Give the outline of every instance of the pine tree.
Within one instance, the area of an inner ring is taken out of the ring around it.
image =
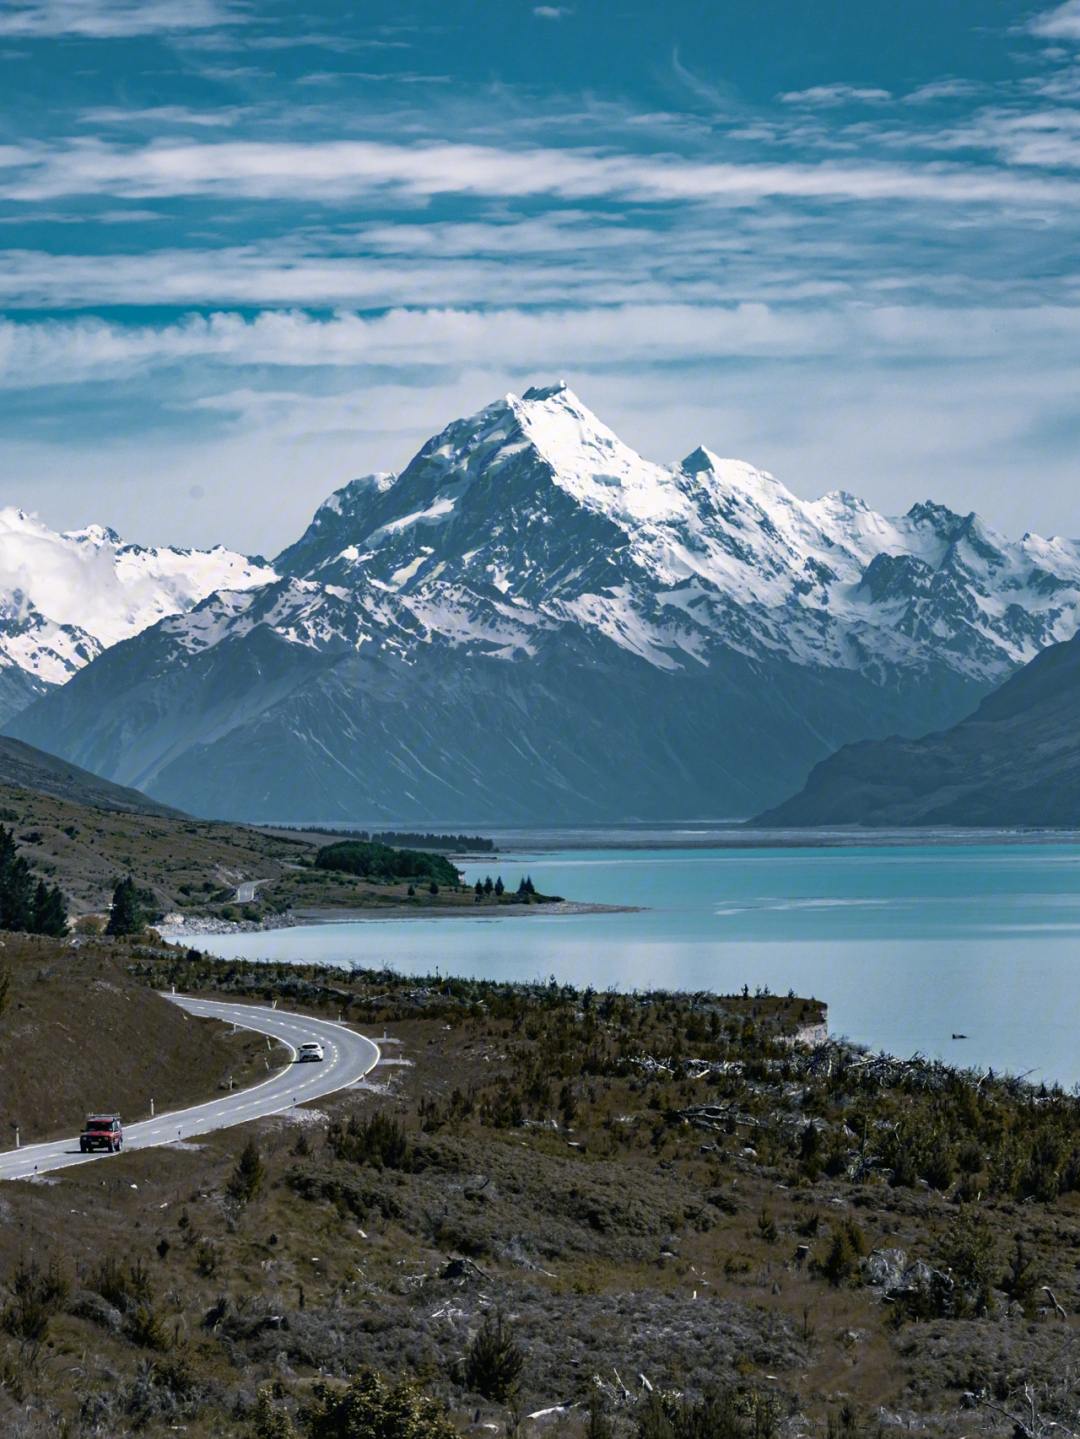
[[[263,1183],[265,1170],[258,1148],[253,1138],[249,1137],[240,1155],[238,1163],[227,1186],[227,1193],[240,1203],[248,1203],[253,1199]]]
[[[484,889],[483,882],[478,879],[475,885],[475,893],[478,898],[484,894]]]
[[[35,886],[33,873],[27,860],[18,855],[14,830],[7,830],[0,826],[0,928],[15,932],[41,933],[60,937],[67,933],[67,909],[62,893],[57,886],[49,888],[41,878]]]
[[[57,885],[47,888],[44,880],[39,880],[33,902],[33,917],[32,932],[61,938],[68,933],[67,909],[63,894]]]
[[[114,892],[110,917],[106,930],[107,934],[118,936],[137,934],[143,930],[144,920],[133,879],[130,876],[117,885]]]
[[[496,880],[494,886],[494,891],[496,896],[500,896],[504,893],[505,887],[500,875]]]
[[[485,894],[489,895],[492,893],[493,887],[492,881],[490,876],[487,876],[484,882],[484,890]]]
[[[0,928],[10,931],[30,932],[33,921],[33,878],[28,862],[17,855],[13,831],[4,831],[0,826],[0,916]]]

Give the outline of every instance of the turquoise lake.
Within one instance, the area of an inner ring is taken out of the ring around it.
[[[221,956],[391,968],[404,974],[454,974],[512,980],[554,977],[581,987],[731,991],[747,985],[816,996],[829,1004],[829,1030],[901,1055],[922,1051],[964,1065],[1025,1073],[1070,1086],[1080,1080],[1080,846],[1019,844],[776,849],[608,850],[523,853],[467,868],[468,881],[500,873],[511,889],[527,872],[539,890],[576,900],[646,907],[634,913],[506,918],[377,919],[227,936],[198,941]]]

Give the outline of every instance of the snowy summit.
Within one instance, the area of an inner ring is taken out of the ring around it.
[[[318,510],[304,535],[264,570],[222,551],[176,559],[171,552],[131,552],[98,533],[52,538],[65,554],[60,569],[102,583],[98,645],[139,628],[10,725],[12,732],[183,809],[275,818],[364,815],[545,819],[641,814],[751,814],[792,791],[817,759],[848,740],[950,725],[1041,648],[1076,633],[1080,611],[1080,544],[1028,536],[1014,543],[932,501],[889,519],[843,491],[804,502],[767,473],[699,446],[679,463],[655,464],[632,451],[562,384],[509,395],[435,434],[401,473],[363,476],[335,492]],[[126,720],[137,689],[142,722],[135,736]],[[53,588],[49,618],[69,616]]]

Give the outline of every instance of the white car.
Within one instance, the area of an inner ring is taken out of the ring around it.
[[[322,1044],[316,1040],[302,1044],[299,1048],[296,1062],[315,1061],[324,1061],[324,1050]]]

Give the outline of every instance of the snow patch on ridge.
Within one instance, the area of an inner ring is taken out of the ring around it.
[[[797,665],[862,671],[880,682],[938,667],[993,685],[1053,641],[1071,638],[1080,623],[1080,542],[1027,535],[1012,543],[979,520],[928,501],[895,518],[881,515],[841,489],[804,502],[768,473],[699,445],[679,463],[658,464],[639,457],[561,384],[506,397],[434,435],[401,474],[370,475],[350,482],[320,505],[305,535],[269,568],[223,551],[144,551],[97,527],[60,537],[18,511],[0,513],[0,562],[8,579],[6,611],[0,605],[0,655],[58,684],[105,646],[158,620],[183,652],[195,653],[264,625],[285,641],[319,650],[368,644],[407,660],[422,646],[437,645],[514,663],[564,639],[602,640],[664,671],[695,670],[726,650],[753,658],[784,657]],[[35,589],[21,582],[33,570]]]
[[[107,647],[133,636],[161,620],[185,612],[217,589],[252,589],[277,577],[271,567],[219,546],[209,551],[143,547],[124,543],[114,531],[97,525],[57,534],[35,516],[15,508],[0,509],[0,656],[48,684],[62,684]]]

